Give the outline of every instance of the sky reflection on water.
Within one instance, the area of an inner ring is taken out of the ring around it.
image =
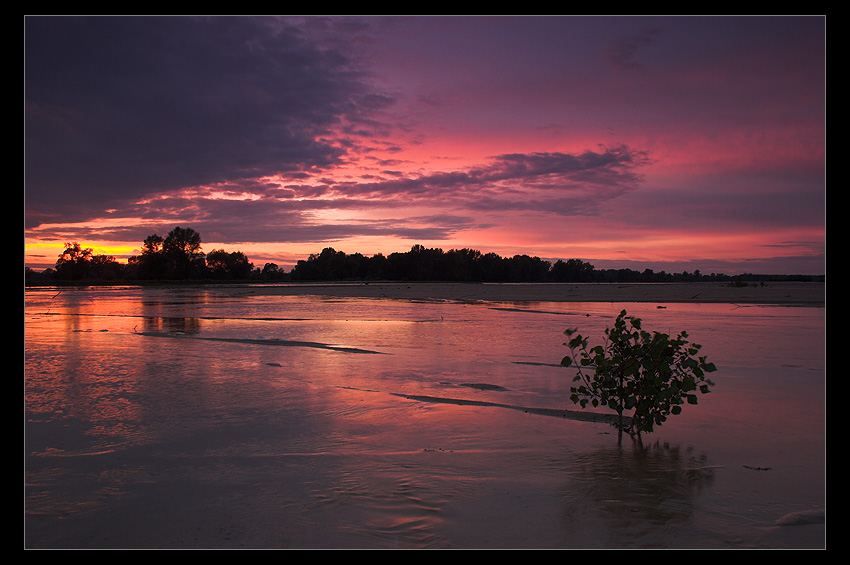
[[[786,512],[825,507],[825,321],[823,309],[699,304],[532,303],[465,303],[231,295],[203,289],[27,289],[25,314],[26,472],[26,544],[35,547],[823,547],[823,525],[778,529],[772,523]],[[458,404],[451,400],[470,400],[533,408],[576,409],[568,400],[571,372],[556,365],[565,353],[563,329],[573,326],[597,342],[622,307],[643,319],[647,329],[675,333],[684,329],[718,367],[713,391],[650,436],[644,449],[618,448],[613,428],[494,407]],[[405,395],[437,396],[447,402],[417,402]]]

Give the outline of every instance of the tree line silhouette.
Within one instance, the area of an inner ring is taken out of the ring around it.
[[[298,262],[288,273],[273,263],[267,263],[261,268],[255,267],[244,253],[215,249],[206,254],[201,250],[201,235],[193,229],[177,226],[163,238],[155,233],[145,238],[140,255],[130,257],[126,264],[119,263],[113,256],[97,255],[76,243],[67,243],[54,268],[38,273],[26,267],[25,280],[34,284],[40,281],[98,281],[109,282],[132,281],[270,281],[287,282],[358,281],[507,282],[511,283],[568,282],[680,282],[713,281],[740,284],[770,280],[824,280],[824,276],[743,274],[734,276],[721,274],[702,275],[700,271],[676,273],[656,272],[650,269],[639,271],[628,269],[596,269],[592,264],[578,259],[558,260],[554,263],[524,254],[507,257],[465,248],[445,251],[416,244],[409,251],[366,256],[359,253],[347,254],[329,247]]]

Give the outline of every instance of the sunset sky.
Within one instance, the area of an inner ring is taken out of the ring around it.
[[[368,255],[408,250],[415,244],[448,249],[470,248],[502,255],[527,254],[549,260],[579,258],[598,267],[729,273],[825,274],[825,17],[344,17],[25,17],[25,264],[38,270],[53,266],[67,241],[125,261],[151,233],[164,236],[177,225],[201,233],[203,250],[243,251],[258,268],[270,261],[285,269],[326,247]]]

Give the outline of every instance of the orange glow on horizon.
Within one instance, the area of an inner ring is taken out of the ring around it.
[[[25,242],[25,265],[40,270],[48,267],[53,268],[57,260],[62,254],[66,247],[65,243],[74,243],[72,242],[44,241],[27,238]],[[91,249],[93,255],[104,255],[114,257],[117,262],[126,264],[129,257],[140,253],[139,249],[141,243],[134,245],[124,242],[94,242],[76,241],[82,249]]]
[[[201,249],[205,252],[217,249],[243,252],[257,269],[268,263],[274,263],[287,272],[299,261],[327,247],[349,254],[360,253],[367,256],[407,251],[416,244],[448,250],[466,248],[508,257],[524,254],[551,260],[576,258],[591,262],[595,261],[657,262],[698,262],[702,260],[745,261],[764,256],[767,249],[775,257],[792,257],[808,254],[805,243],[780,245],[776,242],[823,242],[824,233],[817,230],[794,230],[766,233],[677,233],[655,232],[612,234],[606,237],[577,237],[579,232],[556,234],[548,238],[541,238],[540,234],[530,230],[525,234],[519,222],[511,229],[500,227],[461,230],[452,236],[437,240],[366,235],[320,241],[289,243],[282,242],[250,243],[204,242]],[[36,270],[52,269],[65,247],[65,241],[54,241],[28,237],[25,241],[25,265]],[[129,257],[140,253],[141,242],[93,241],[79,240],[80,247],[92,249],[93,254],[114,256],[119,263],[126,263]],[[324,214],[323,220],[351,220],[350,216],[335,212]]]

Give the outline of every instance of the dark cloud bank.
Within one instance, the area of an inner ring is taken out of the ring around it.
[[[103,216],[108,209],[116,216],[190,222],[197,227],[237,241],[292,241],[317,238],[317,226],[306,227],[305,211],[326,208],[391,207],[429,199],[471,210],[527,209],[564,213],[590,213],[597,204],[634,188],[641,180],[635,169],[647,161],[646,155],[622,146],[578,153],[503,154],[478,167],[416,176],[379,175],[370,181],[316,183],[322,172],[353,158],[352,149],[391,128],[377,117],[394,100],[370,87],[367,74],[339,49],[315,41],[291,20],[274,18],[30,17],[26,19],[26,227],[53,222],[79,222]],[[444,226],[427,228],[402,220],[324,228],[340,237],[356,233],[446,236],[461,225],[468,227],[471,222],[451,220]],[[178,189],[206,185],[255,195],[259,201],[213,201],[200,191],[191,199],[174,195]],[[293,181],[286,186],[260,183],[254,179],[279,174]],[[155,196],[160,198],[147,207],[142,200]],[[304,227],[299,236],[293,228]]]
[[[26,195],[30,226],[63,214],[63,219],[82,220],[102,209],[151,194],[200,184],[246,179],[274,173],[318,170],[338,163],[345,154],[340,142],[322,137],[359,118],[358,113],[386,102],[365,87],[362,74],[338,51],[324,50],[302,38],[298,29],[276,18],[30,17],[25,19]]]

